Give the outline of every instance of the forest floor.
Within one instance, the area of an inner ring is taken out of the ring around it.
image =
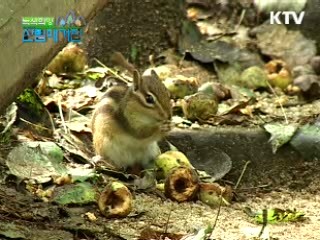
[[[135,193],[133,211],[128,217],[120,219],[107,219],[99,213],[96,207],[91,205],[85,206],[66,206],[62,207],[37,201],[30,195],[16,192],[12,189],[4,190],[1,186],[0,193],[1,209],[0,216],[1,220],[0,229],[1,239],[133,239],[165,239],[160,235],[176,234],[181,236],[195,232],[205,228],[209,225],[213,225],[217,218],[218,208],[212,208],[200,202],[192,202],[178,203],[162,199],[153,195],[142,193]],[[257,224],[244,212],[244,208],[250,206],[251,209],[261,209],[265,207],[271,207],[285,209],[296,209],[305,213],[305,220],[297,222],[267,224],[260,239],[295,240],[299,239],[318,240],[320,235],[320,216],[319,212],[320,204],[319,192],[297,191],[290,191],[278,189],[271,191],[252,190],[242,195],[244,199],[240,202],[235,202],[228,206],[222,206],[212,235],[215,240],[239,240],[256,239],[262,229],[262,224]],[[86,215],[89,211],[97,216],[96,221],[89,221]],[[154,232],[160,234],[152,238]],[[166,238],[169,239],[181,239],[177,238]]]

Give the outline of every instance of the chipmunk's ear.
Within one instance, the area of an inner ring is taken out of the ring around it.
[[[138,91],[136,90],[141,89],[142,79],[139,72],[136,70],[134,70],[133,73],[133,83],[134,91]]]
[[[151,75],[152,79],[156,80],[160,80],[159,76],[157,74],[154,70],[151,70]]]

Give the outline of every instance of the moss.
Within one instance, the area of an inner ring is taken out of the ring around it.
[[[33,89],[28,88],[24,90],[22,94],[20,94],[17,98],[17,102],[24,105],[27,109],[33,112],[38,117],[40,117],[43,111],[43,107],[44,108],[41,100],[38,95],[37,95]]]

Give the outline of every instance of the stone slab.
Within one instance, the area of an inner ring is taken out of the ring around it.
[[[54,43],[52,40],[45,43],[22,43],[23,32],[22,27],[22,17],[32,16],[39,17],[51,17],[65,16],[71,10],[73,10],[88,21],[95,16],[97,12],[107,4],[108,0],[77,1],[53,0],[45,0],[41,1],[35,0],[21,0],[17,1],[7,0],[1,0],[0,5],[0,95],[0,113],[12,102],[21,91],[35,82],[37,76],[41,71],[57,53],[60,50],[65,46],[66,42]]]

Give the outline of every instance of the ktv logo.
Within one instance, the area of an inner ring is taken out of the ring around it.
[[[305,13],[304,11],[303,11],[298,14],[296,12],[292,11],[280,11],[276,12],[272,11],[270,13],[270,24],[283,24],[283,23],[279,18],[282,16],[284,16],[284,24],[288,24],[293,23],[300,25],[302,23]]]

